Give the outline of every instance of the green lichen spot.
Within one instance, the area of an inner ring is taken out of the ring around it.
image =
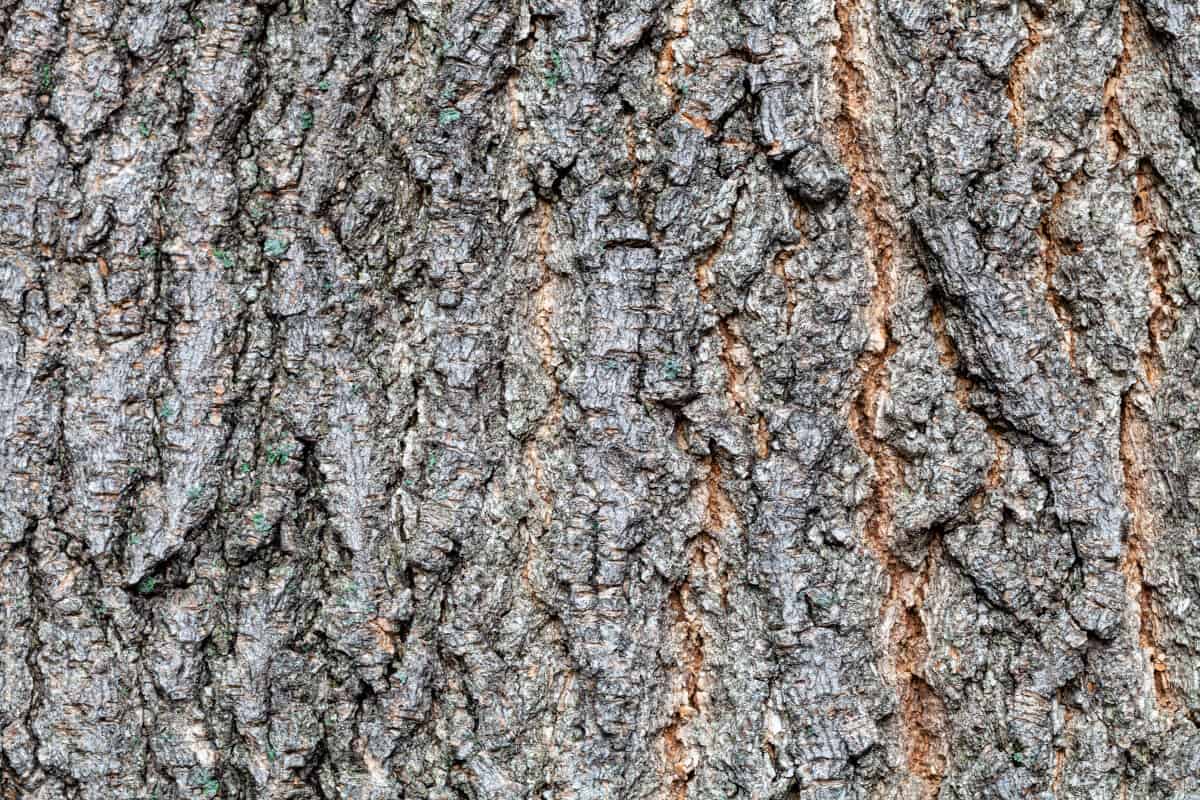
[[[289,248],[289,244],[277,238],[272,238],[266,240],[263,246],[263,252],[270,257],[279,257],[285,254]]]

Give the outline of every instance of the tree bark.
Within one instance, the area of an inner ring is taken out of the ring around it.
[[[426,0],[2,0],[0,17],[0,798],[741,799],[1195,798],[1200,796],[1200,10],[1192,0],[675,0],[430,2]]]

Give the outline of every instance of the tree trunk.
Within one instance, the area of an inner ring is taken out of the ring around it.
[[[1198,798],[1200,784],[1200,8],[1191,0],[741,0],[433,2],[426,0],[2,0],[0,141],[0,798],[644,799]]]

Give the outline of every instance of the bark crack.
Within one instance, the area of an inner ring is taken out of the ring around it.
[[[1009,119],[1013,129],[1014,147],[1019,150],[1023,141],[1026,122],[1022,93],[1026,84],[1029,68],[1028,62],[1033,52],[1040,44],[1042,40],[1041,32],[1033,15],[1030,13],[1023,15],[1028,32],[1028,38],[1025,44],[1013,59],[1006,88],[1006,94],[1010,102]]]
[[[1146,283],[1149,304],[1146,343],[1140,354],[1141,384],[1128,388],[1122,396],[1119,437],[1119,448],[1125,504],[1130,516],[1127,544],[1120,566],[1125,577],[1129,604],[1138,610],[1139,644],[1147,656],[1156,703],[1161,711],[1172,714],[1183,706],[1173,686],[1164,653],[1159,643],[1159,631],[1166,627],[1155,608],[1153,592],[1145,580],[1145,561],[1157,523],[1149,494],[1148,465],[1142,455],[1151,452],[1149,426],[1138,401],[1153,396],[1164,369],[1162,343],[1171,335],[1177,311],[1168,291],[1170,266],[1163,252],[1164,229],[1156,214],[1156,186],[1161,182],[1148,158],[1141,159],[1134,174],[1132,206],[1135,224],[1147,269]],[[1122,50],[1104,87],[1104,126],[1111,161],[1119,163],[1130,155],[1124,132],[1126,123],[1120,107],[1120,95],[1136,40],[1150,37],[1145,22],[1135,14],[1127,0],[1120,3]]]
[[[552,219],[551,203],[543,200],[538,203],[538,221],[536,255],[540,270],[539,284],[533,295],[532,331],[543,374],[549,378],[552,395],[547,409],[532,436],[525,445],[524,460],[529,469],[534,491],[543,503],[539,519],[544,530],[548,530],[553,519],[555,498],[551,483],[546,480],[539,445],[553,441],[556,431],[561,425],[563,410],[563,397],[557,374],[557,368],[561,360],[555,349],[552,333],[557,301],[556,295],[557,279],[547,263],[552,247],[551,227]],[[535,543],[531,537],[528,544],[529,550],[521,574],[531,596],[536,596],[531,573],[533,568]]]
[[[688,569],[683,581],[671,590],[668,601],[681,644],[680,696],[670,721],[663,733],[663,744],[670,780],[667,796],[673,800],[687,798],[692,775],[701,758],[695,747],[686,742],[683,733],[693,719],[704,715],[706,709],[705,694],[702,678],[705,670],[706,638],[704,624],[694,593],[695,586],[720,596],[722,607],[726,607],[727,579],[720,567],[719,533],[739,523],[737,511],[721,485],[722,470],[715,456],[709,456],[704,462],[707,474],[699,489],[703,494],[704,516],[701,528],[688,544]]]
[[[667,23],[668,27],[668,32],[656,63],[656,79],[671,102],[673,106],[677,106],[677,93],[672,82],[672,75],[675,65],[674,45],[677,40],[688,35],[690,15],[692,11],[694,0],[681,0],[673,9]]]
[[[749,400],[746,387],[749,371],[752,367],[753,362],[737,328],[736,320],[726,317],[718,321],[718,330],[721,340],[721,359],[727,377],[726,388],[728,399],[740,415],[747,417]]]
[[[1121,0],[1120,7],[1122,49],[1104,86],[1102,123],[1105,131],[1105,139],[1108,144],[1110,162],[1116,164],[1124,157],[1127,149],[1121,133],[1124,121],[1119,105],[1118,94],[1127,72],[1133,46],[1132,13],[1127,0]]]
[[[1063,343],[1070,366],[1076,367],[1077,336],[1074,323],[1074,316],[1067,302],[1058,290],[1055,279],[1060,257],[1067,252],[1079,253],[1083,249],[1079,243],[1065,240],[1053,230],[1053,220],[1057,218],[1064,202],[1076,189],[1082,170],[1063,183],[1055,193],[1036,230],[1041,245],[1040,250],[1044,268],[1042,276],[1043,290],[1045,300],[1063,331]]]
[[[796,248],[782,248],[772,259],[771,271],[781,280],[785,294],[785,304],[786,314],[784,322],[784,332],[790,336],[792,329],[792,321],[797,303],[793,284],[787,272],[787,264],[795,256]],[[797,216],[795,222],[797,230],[801,230],[800,225],[800,215],[804,212],[797,203]]]
[[[730,217],[718,241],[711,246],[697,265],[695,281],[701,300],[706,303],[712,302],[715,279],[713,272],[713,265],[732,236],[737,205],[742,197],[740,188],[731,209]]]
[[[1147,427],[1139,415],[1133,398],[1136,389],[1130,389],[1123,395],[1120,422],[1120,457],[1126,506],[1131,516],[1126,550],[1121,563],[1130,604],[1137,608],[1139,621],[1139,644],[1147,655],[1156,702],[1160,710],[1173,714],[1181,705],[1172,684],[1164,654],[1158,642],[1158,631],[1165,626],[1156,612],[1152,591],[1145,581],[1145,558],[1155,526],[1147,485],[1147,467],[1139,456],[1149,448]]]
[[[894,254],[900,237],[890,219],[892,210],[867,154],[869,90],[864,73],[854,61],[857,53],[855,22],[858,7],[853,1],[836,4],[835,14],[842,33],[833,53],[833,74],[844,104],[836,120],[837,144],[850,177],[851,202],[867,237],[867,259],[874,271],[875,283],[865,314],[869,338],[856,364],[864,382],[848,416],[849,427],[858,445],[874,463],[875,487],[869,502],[863,539],[888,576],[888,594],[882,604],[883,672],[893,678],[900,703],[898,724],[900,743],[908,775],[919,783],[919,797],[936,798],[944,771],[948,744],[945,740],[946,710],[923,676],[928,649],[922,611],[924,589],[937,556],[932,546],[919,572],[911,569],[891,552],[895,498],[903,480],[902,461],[892,447],[875,434],[875,422],[888,387],[887,364],[897,347],[891,332],[890,316],[895,300]]]
[[[960,369],[961,359],[946,326],[944,307],[936,296],[931,296],[930,322],[940,362],[952,374],[955,384],[954,392],[957,403],[964,412],[973,412],[970,396],[975,387],[974,381]],[[977,511],[981,509],[987,496],[1000,487],[1007,459],[1008,446],[1001,431],[984,414],[975,414],[983,421],[987,433],[993,442],[994,454],[982,487],[969,501],[970,507]]]
[[[1143,159],[1135,175],[1135,188],[1133,204],[1134,221],[1143,245],[1143,253],[1148,267],[1147,284],[1150,307],[1147,322],[1148,346],[1142,353],[1141,361],[1148,388],[1152,390],[1158,384],[1164,369],[1162,349],[1164,342],[1173,332],[1179,311],[1169,292],[1170,264],[1164,252],[1166,233],[1156,214],[1156,188],[1162,182],[1148,159]]]

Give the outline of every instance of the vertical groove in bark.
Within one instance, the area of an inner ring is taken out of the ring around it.
[[[975,383],[962,367],[960,355],[946,327],[945,310],[942,301],[936,296],[931,296],[930,323],[938,353],[939,362],[951,372],[954,382],[954,395],[960,410],[974,413],[970,394],[977,389]],[[967,503],[974,510],[979,512],[988,494],[1001,487],[1008,451],[1008,447],[1003,434],[987,416],[977,415],[984,425],[987,433],[992,442],[994,452],[983,484]]]
[[[544,373],[549,379],[553,388],[551,420],[561,414],[562,397],[557,374],[558,363],[553,340],[554,320],[559,305],[555,294],[558,284],[557,274],[547,265],[552,246],[551,224],[552,220],[552,205],[543,199],[538,205],[537,259],[540,273],[537,288],[534,295],[534,307],[535,317],[533,321],[541,363]]]
[[[1145,581],[1145,558],[1154,545],[1154,532],[1158,527],[1149,493],[1148,462],[1144,455],[1152,450],[1143,406],[1153,403],[1163,369],[1163,346],[1171,331],[1174,308],[1167,289],[1169,269],[1159,247],[1163,229],[1157,219],[1154,166],[1144,157],[1134,165],[1132,199],[1133,221],[1140,241],[1149,308],[1146,320],[1146,341],[1137,361],[1141,373],[1136,384],[1123,393],[1120,406],[1119,451],[1123,480],[1124,500],[1130,519],[1126,548],[1121,564],[1131,605],[1137,610],[1139,644],[1146,656],[1156,702],[1160,710],[1171,715],[1181,707],[1162,650],[1157,641],[1162,622],[1155,609],[1154,591]],[[1111,162],[1119,165],[1128,158],[1129,150],[1124,132],[1127,124],[1121,109],[1120,100],[1136,41],[1146,41],[1149,34],[1145,21],[1131,8],[1129,0],[1120,0],[1122,50],[1104,88],[1104,129]]]
[[[795,312],[796,305],[795,292],[791,280],[787,275],[786,264],[795,254],[795,250],[784,248],[779,251],[772,260],[772,272],[778,276],[783,287],[785,296],[784,312],[785,316],[784,332],[790,336],[792,324],[792,318]]]
[[[563,400],[557,372],[560,359],[556,352],[553,339],[554,321],[557,314],[559,301],[556,295],[558,280],[556,273],[547,265],[552,246],[551,227],[553,210],[549,201],[539,200],[536,209],[537,224],[536,255],[539,269],[538,284],[533,296],[531,326],[542,370],[550,384],[551,392],[548,407],[543,413],[534,431],[525,444],[525,460],[529,468],[535,491],[542,501],[542,528],[549,528],[554,510],[554,492],[545,477],[539,446],[545,446],[560,429],[563,410]],[[529,561],[522,572],[528,580]]]
[[[713,297],[715,282],[713,267],[722,252],[733,236],[737,207],[741,194],[740,189],[738,195],[731,207],[730,216],[719,238],[698,261],[695,268],[695,282],[700,299],[706,303],[710,303]]]
[[[687,569],[683,580],[670,591],[669,602],[681,647],[683,698],[674,706],[672,719],[663,733],[665,755],[671,779],[666,796],[674,800],[687,799],[694,769],[704,759],[704,751],[688,744],[682,735],[693,719],[703,718],[708,712],[705,696],[706,638],[704,620],[692,588],[699,587],[719,598],[724,607],[726,590],[717,538],[721,533],[739,525],[737,513],[721,485],[721,471],[717,458],[709,457],[703,460],[705,478],[697,486],[699,504],[704,509],[700,531],[686,544]]]
[[[668,17],[664,42],[656,61],[656,76],[658,84],[671,102],[673,109],[678,107],[677,93],[673,81],[673,72],[675,65],[674,45],[677,40],[687,35],[690,16],[693,8],[694,0],[678,0]]]
[[[1044,297],[1062,331],[1064,347],[1068,362],[1073,368],[1077,367],[1076,359],[1077,335],[1072,312],[1056,286],[1056,276],[1061,255],[1068,252],[1078,252],[1078,247],[1056,235],[1053,228],[1054,222],[1060,212],[1064,202],[1069,199],[1076,189],[1080,176],[1076,173],[1056,190],[1040,221],[1036,232],[1040,242],[1040,252],[1045,266],[1041,277],[1044,285]]]
[[[752,366],[748,351],[744,342],[738,332],[736,318],[722,318],[717,325],[721,343],[721,361],[726,374],[726,390],[731,404],[740,416],[746,417],[749,409],[746,388],[747,372]]]
[[[1170,264],[1164,251],[1165,228],[1160,222],[1156,209],[1159,201],[1156,186],[1160,180],[1155,174],[1153,165],[1145,158],[1137,164],[1133,205],[1135,225],[1144,244],[1143,256],[1148,268],[1148,285],[1150,304],[1150,312],[1147,320],[1148,346],[1142,355],[1141,364],[1149,391],[1157,387],[1163,371],[1163,349],[1174,328],[1178,310],[1168,288],[1171,279]]]
[[[1102,121],[1110,162],[1115,164],[1120,162],[1127,150],[1121,134],[1124,124],[1118,94],[1129,67],[1132,52],[1134,32],[1133,28],[1134,16],[1129,4],[1129,0],[1120,0],[1119,7],[1121,27],[1121,50],[1110,74],[1104,83]]]
[[[1022,142],[1026,123],[1023,94],[1025,90],[1028,73],[1027,61],[1035,49],[1040,45],[1042,36],[1035,10],[1022,3],[1021,7],[1023,18],[1027,28],[1027,40],[1016,55],[1010,68],[1006,92],[1009,102],[1009,118],[1012,126],[1015,146],[1019,149]]]
[[[1126,577],[1131,604],[1137,609],[1139,622],[1138,640],[1152,672],[1150,679],[1159,708],[1169,714],[1178,710],[1180,704],[1171,685],[1171,677],[1157,640],[1161,623],[1155,611],[1152,589],[1145,584],[1143,563],[1147,549],[1153,546],[1153,532],[1156,527],[1147,490],[1146,466],[1141,456],[1149,447],[1145,423],[1141,420],[1132,395],[1138,389],[1132,389],[1122,398],[1120,428],[1120,454],[1126,507],[1130,515],[1129,533],[1121,569]]]
[[[690,719],[698,713],[697,686],[704,659],[702,632],[690,609],[689,585],[697,568],[697,561],[703,559],[701,545],[696,541],[689,545],[687,573],[682,583],[672,588],[668,600],[682,646],[681,657],[683,698],[676,703],[671,720],[663,732],[664,752],[667,768],[666,772],[670,777],[664,796],[670,800],[684,800],[687,796],[696,756],[680,737]]]
[[[901,461],[890,445],[875,434],[882,398],[888,393],[887,364],[899,345],[892,337],[890,317],[895,301],[894,256],[900,242],[892,220],[896,217],[870,157],[871,135],[866,126],[870,98],[866,80],[856,62],[856,1],[840,0],[834,10],[842,34],[834,49],[833,71],[843,105],[836,122],[841,161],[849,173],[851,201],[869,245],[865,254],[874,271],[875,284],[865,313],[868,335],[866,346],[857,363],[863,386],[849,413],[848,424],[859,447],[869,456],[875,470],[874,487],[868,506],[863,539],[883,568],[888,580],[888,592],[881,604],[881,639],[883,671],[894,682],[899,702],[898,736],[907,774],[920,782],[920,797],[931,799],[937,795],[947,755],[945,707],[923,677],[928,654],[927,633],[922,615],[925,587],[941,548],[930,548],[921,571],[912,570],[892,552],[895,495],[903,484]]]

